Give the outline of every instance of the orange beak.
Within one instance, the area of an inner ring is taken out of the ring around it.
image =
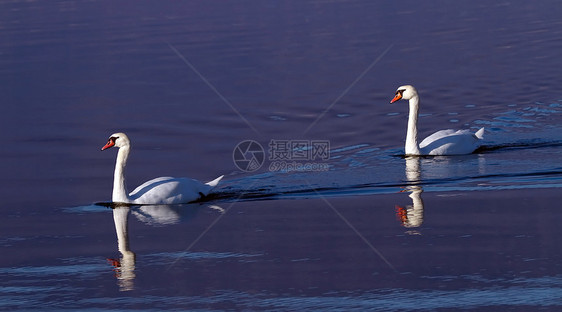
[[[112,140],[109,140],[105,146],[103,146],[101,150],[103,151],[104,150],[114,146],[115,144],[116,143]]]
[[[401,99],[402,97],[403,96],[399,93],[397,93],[394,98],[390,101],[391,104]]]

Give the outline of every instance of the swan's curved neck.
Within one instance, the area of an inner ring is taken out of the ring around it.
[[[405,155],[419,155],[420,153],[417,137],[417,123],[419,107],[419,97],[416,95],[409,100],[409,115],[407,131],[406,139],[405,144]]]
[[[126,184],[124,174],[128,157],[130,150],[130,146],[124,146],[119,149],[116,162],[114,174],[114,181],[112,197],[112,202],[117,202],[126,203],[130,202],[126,189]]]

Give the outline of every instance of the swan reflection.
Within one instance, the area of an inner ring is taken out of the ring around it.
[[[409,192],[408,198],[409,196],[412,201],[412,205],[406,205],[405,207],[397,205],[395,206],[398,219],[405,228],[417,228],[421,226],[423,222],[424,212],[424,204],[421,195],[424,189],[419,185],[421,174],[420,165],[420,161],[419,157],[408,157],[405,159],[406,163],[405,172],[407,181],[409,182],[402,192]],[[421,234],[419,231],[411,230],[407,234]]]
[[[136,255],[131,251],[129,246],[128,225],[128,220],[130,213],[130,207],[125,205],[121,206],[117,206],[113,208],[113,216],[118,242],[118,249],[121,254],[121,259],[108,259],[113,266],[118,285],[121,291],[128,291],[134,289],[134,280],[136,276],[135,271]]]
[[[113,208],[113,217],[117,238],[118,249],[121,255],[120,259],[107,259],[113,267],[120,291],[129,291],[134,289],[134,281],[136,277],[135,269],[136,261],[136,255],[130,248],[128,225],[129,218],[132,213],[141,222],[154,226],[165,226],[179,223],[182,217],[189,218],[193,216],[199,209],[191,209],[185,205],[152,205],[142,206],[116,205],[111,208]],[[203,206],[209,208],[224,214],[224,209],[213,205]]]

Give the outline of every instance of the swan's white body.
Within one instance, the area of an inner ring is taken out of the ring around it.
[[[119,147],[114,174],[114,181],[112,197],[112,202],[117,203],[124,203],[145,205],[172,204],[189,203],[209,194],[212,189],[216,186],[223,177],[221,176],[212,181],[205,183],[189,178],[183,178],[161,177],[147,181],[135,189],[129,194],[127,194],[124,173],[131,146],[129,139],[124,133],[116,133],[111,135],[107,144],[101,149],[104,150],[113,146]]]
[[[426,138],[418,145],[417,128],[417,123],[419,107],[419,97],[415,88],[409,84],[398,88],[395,97],[391,100],[391,104],[401,99],[409,100],[409,115],[407,132],[405,146],[405,155],[458,155],[469,154],[475,151],[482,143],[484,132],[484,128],[482,128],[475,133],[473,133],[468,130],[454,130],[450,129],[437,131]]]

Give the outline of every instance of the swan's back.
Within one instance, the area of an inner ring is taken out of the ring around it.
[[[458,155],[469,154],[473,152],[481,145],[483,138],[484,128],[482,128],[474,134],[468,130],[457,130],[457,131],[450,129],[438,131],[429,136],[422,141],[419,146],[422,154],[425,155]]]
[[[160,177],[143,183],[129,194],[134,204],[176,204],[193,202],[209,193],[213,189],[216,184],[212,185],[210,181],[208,185],[202,182],[189,178]]]

